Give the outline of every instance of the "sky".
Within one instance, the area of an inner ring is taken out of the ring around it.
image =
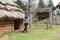
[[[60,2],[60,0],[53,0],[54,7],[55,6]],[[38,3],[38,0],[34,0],[37,2],[35,2],[37,6]],[[27,2],[29,0],[21,0]],[[46,1],[48,0],[44,0]],[[15,1],[16,1],[17,0],[15,0]]]
[[[60,2],[60,0],[53,0],[54,7],[55,6]],[[38,4],[38,1],[36,0],[36,4]],[[26,0],[21,0],[24,1],[28,1]],[[45,1],[46,1],[47,0],[45,0]]]
[[[60,0],[53,0],[54,6],[56,6],[60,1]]]

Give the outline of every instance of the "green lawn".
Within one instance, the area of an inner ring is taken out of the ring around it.
[[[7,38],[9,38],[5,40],[60,40],[60,25],[55,25],[55,27],[54,25],[52,29],[40,28],[28,28],[28,33],[16,32],[11,32],[0,35],[1,36],[3,36],[0,38],[5,38],[3,37],[8,36]]]

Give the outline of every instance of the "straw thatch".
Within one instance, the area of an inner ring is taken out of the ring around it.
[[[9,18],[24,18],[25,15],[23,10],[19,8],[19,6],[12,1],[14,0],[0,0],[0,18],[6,17],[7,16]]]
[[[59,1],[58,6],[60,6],[60,2]]]
[[[36,12],[41,12],[39,13],[46,12],[51,12],[52,11],[51,8],[38,8],[37,7]]]
[[[56,6],[56,7],[60,9],[60,1]]]

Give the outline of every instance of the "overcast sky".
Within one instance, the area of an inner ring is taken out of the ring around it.
[[[53,1],[55,7],[58,3],[59,1],[60,3],[60,0],[53,0]],[[26,0],[21,0],[24,1],[28,1]],[[36,4],[38,1],[36,0]],[[45,0],[45,1],[46,1],[47,0]]]
[[[60,1],[60,0],[53,0],[55,7]]]

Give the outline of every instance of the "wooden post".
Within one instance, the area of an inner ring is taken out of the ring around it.
[[[53,26],[55,21],[54,18],[54,12],[52,12],[52,24]]]
[[[50,28],[52,28],[52,12],[50,12],[49,15],[49,20]]]
[[[47,20],[47,29],[50,28],[52,28],[52,12],[49,13],[49,18]]]
[[[20,22],[20,31],[23,31],[24,29],[23,19],[21,19]]]
[[[14,20],[9,21],[11,22],[10,26],[11,24],[11,31],[14,31]]]

